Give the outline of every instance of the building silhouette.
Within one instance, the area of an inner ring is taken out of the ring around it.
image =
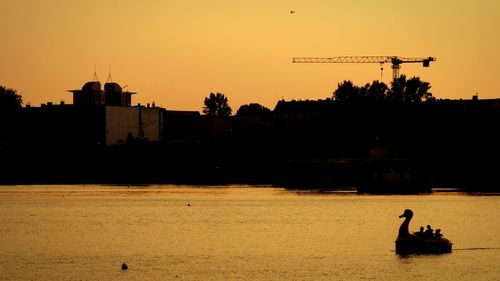
[[[106,97],[104,92],[101,88],[101,83],[98,81],[90,81],[85,83],[81,90],[70,90],[73,94],[73,104],[77,106],[102,106],[106,105]]]
[[[15,171],[15,167],[22,167],[33,175],[33,182],[75,182],[83,179],[97,183],[121,181],[171,183],[266,183],[301,186],[367,186],[378,190],[392,180],[399,193],[405,180],[409,189],[423,190],[413,184],[425,184],[474,186],[498,186],[500,167],[496,162],[500,155],[500,138],[497,133],[500,116],[500,99],[494,99],[440,100],[418,104],[376,103],[344,103],[332,99],[296,101],[279,100],[273,111],[265,114],[256,113],[224,117],[200,115],[198,111],[167,110],[152,104],[132,106],[132,97],[135,93],[126,91],[118,83],[110,82],[103,84],[95,80],[84,83],[81,89],[68,91],[73,94],[73,104],[47,102],[39,107],[27,106],[10,113],[0,112],[0,156],[5,160],[0,167],[0,178],[15,183],[24,180],[24,174]],[[54,159],[57,164],[50,166],[46,162]],[[63,171],[56,175],[52,171]]]
[[[118,83],[107,82],[102,90],[100,81],[91,81],[84,84],[81,90],[70,90],[73,95],[73,104],[47,102],[39,107],[27,106],[17,111],[10,135],[10,143],[20,146],[29,147],[72,147],[76,145],[81,146],[110,145],[123,144],[130,140],[139,141],[150,141],[157,142],[162,140],[163,122],[163,109],[154,105],[138,106],[131,106],[131,96],[136,93],[124,91]]]
[[[110,82],[105,83],[104,90],[101,87],[101,83],[98,81],[89,81],[83,85],[82,90],[69,90],[68,92],[73,93],[73,104],[76,106],[131,106],[131,96],[136,93],[132,92],[124,91],[118,83]]]

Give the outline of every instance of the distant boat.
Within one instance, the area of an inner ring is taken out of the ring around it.
[[[414,233],[413,234],[409,232],[409,223],[413,217],[413,213],[410,209],[406,209],[403,214],[399,216],[400,218],[405,217],[405,219],[400,227],[398,236],[395,242],[395,247],[396,253],[401,254],[426,253],[438,254],[445,253],[451,253],[453,243],[449,240],[443,237],[433,237],[427,238],[419,236]]]
[[[399,194],[423,193],[427,193],[431,192],[431,187],[428,181],[419,169],[409,164],[408,161],[400,160],[382,160],[378,161],[373,161],[367,165],[367,171],[363,180],[357,187],[357,192],[362,193]]]

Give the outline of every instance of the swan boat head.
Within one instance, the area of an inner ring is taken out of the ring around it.
[[[409,209],[405,209],[407,210],[404,210],[403,214],[399,216],[399,218],[403,218],[404,217],[405,219],[401,225],[399,230],[398,239],[397,237],[398,240],[407,239],[415,239],[419,237],[409,233],[409,223],[413,216],[413,211]]]
[[[405,209],[402,215],[399,216],[399,218],[405,217],[406,218],[411,219],[413,216],[413,211],[410,209]]]

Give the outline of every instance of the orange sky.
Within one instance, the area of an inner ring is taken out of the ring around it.
[[[211,92],[223,92],[235,112],[242,104],[257,102],[273,109],[278,99],[316,99],[329,97],[339,82],[349,79],[358,84],[363,84],[380,78],[379,64],[291,64],[293,56],[324,57],[351,55],[393,55],[405,57],[438,57],[427,69],[418,64],[402,64],[401,73],[410,76],[418,76],[432,84],[432,94],[438,98],[469,98],[478,91],[480,98],[500,98],[500,84],[496,80],[500,72],[500,0],[461,1],[441,0],[400,1],[392,0],[313,0],[309,1],[261,0],[244,1],[234,0],[85,0],[0,0],[0,26],[1,30],[0,59],[0,85],[16,89],[23,95],[24,101],[36,105],[49,101],[58,102],[63,99],[69,104],[73,99],[66,90],[80,88],[87,81],[92,80],[95,64],[100,82],[105,83],[111,65],[113,80],[140,94],[134,96],[133,104],[153,102],[169,109],[188,110],[201,110],[204,97]],[[384,82],[389,83],[391,75],[390,65],[385,65]]]

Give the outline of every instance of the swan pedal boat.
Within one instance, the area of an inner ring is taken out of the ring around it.
[[[419,236],[414,233],[409,233],[409,222],[413,216],[413,212],[407,208],[399,218],[405,217],[405,219],[401,225],[399,230],[399,234],[395,242],[396,246],[396,253],[401,254],[428,253],[432,254],[451,253],[453,243],[449,240],[445,238],[441,237],[438,239],[425,239]]]

